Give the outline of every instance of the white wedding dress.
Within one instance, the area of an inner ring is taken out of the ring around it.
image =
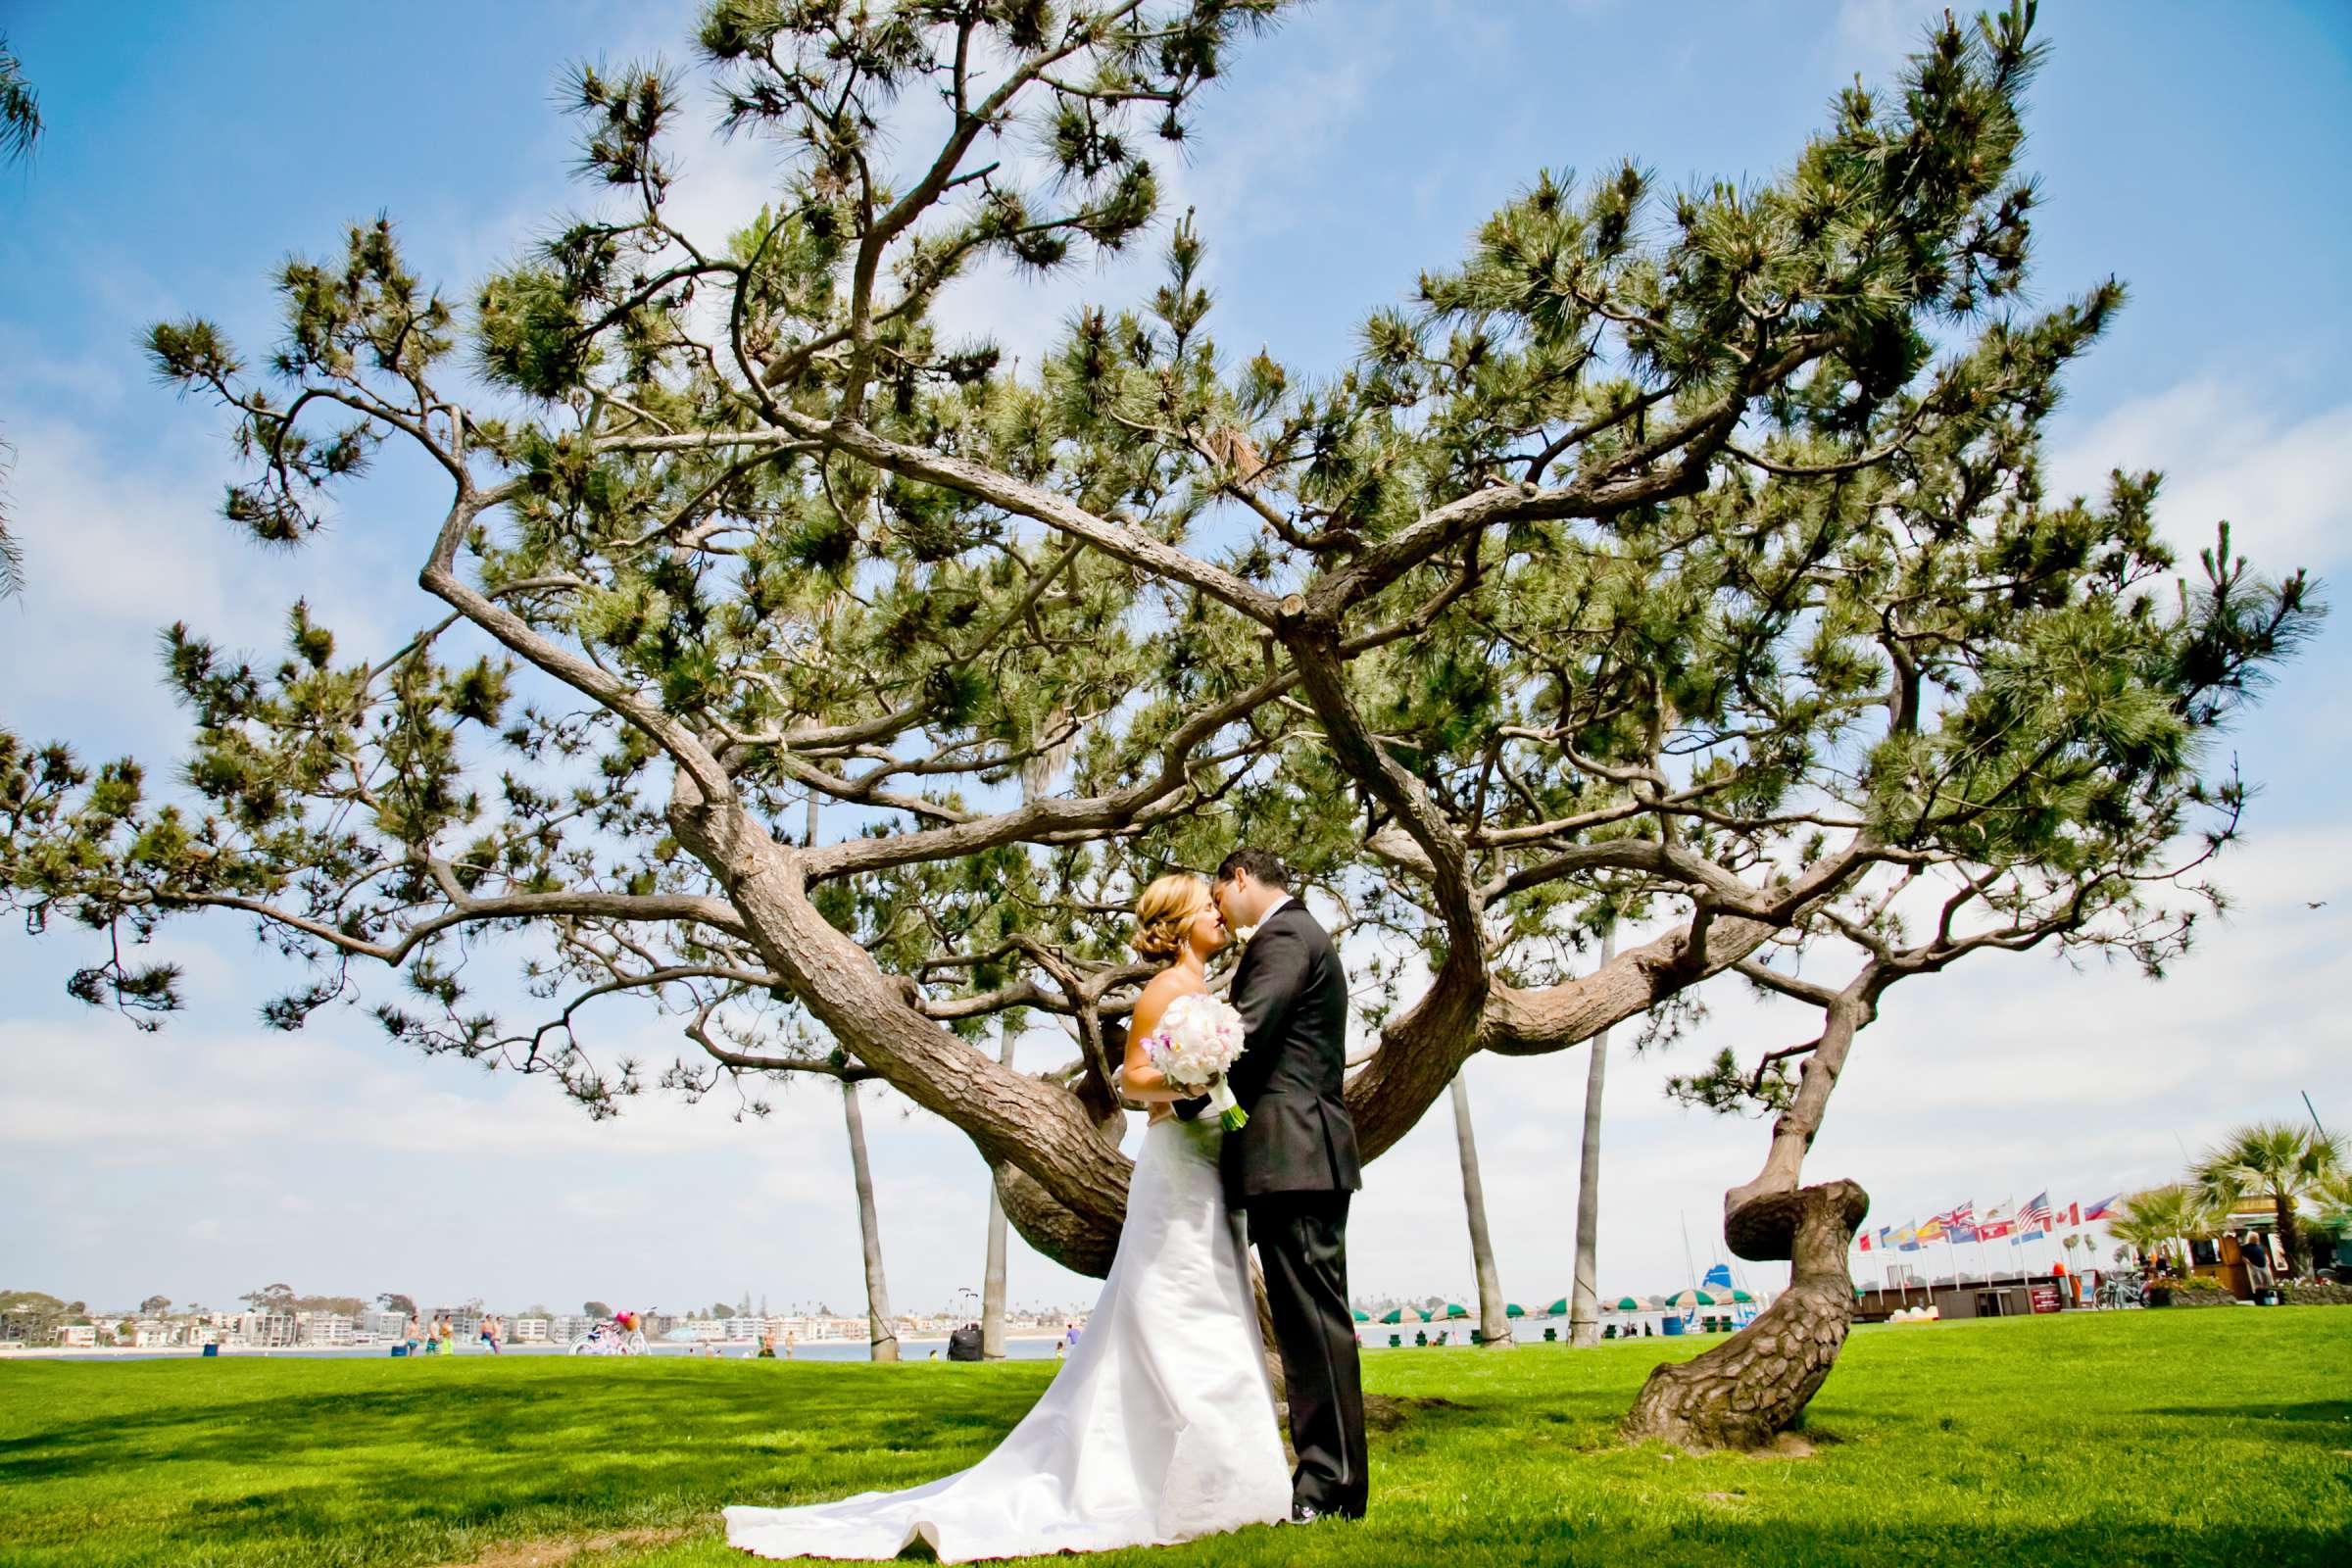
[[[1288,1518],[1292,1489],[1251,1293],[1242,1219],[1227,1210],[1217,1162],[1222,1133],[1212,1116],[1189,1122],[1167,1117],[1147,1127],[1131,1181],[1126,1218],[1113,1263],[1081,1339],[1039,1400],[992,1453],[968,1469],[906,1491],[862,1493],[837,1501],[786,1508],[732,1506],[724,1510],[729,1544],[760,1556],[885,1560],[922,1540],[945,1562],[1165,1544]]]

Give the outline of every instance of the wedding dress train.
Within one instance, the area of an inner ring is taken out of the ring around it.
[[[971,1468],[911,1489],[788,1508],[734,1506],[724,1509],[729,1544],[760,1556],[883,1560],[922,1540],[946,1562],[1171,1543],[1288,1517],[1292,1492],[1250,1281],[1242,1220],[1226,1207],[1218,1164],[1222,1132],[1213,1116],[1194,1121],[1165,1118],[1147,1127],[1130,1185],[1127,1214],[1114,1259],[1085,1331],[1044,1395],[995,1450]]]

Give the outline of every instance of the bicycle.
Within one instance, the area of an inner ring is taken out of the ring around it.
[[[2097,1303],[2101,1308],[2139,1307],[2145,1305],[2144,1283],[2141,1275],[2133,1272],[2107,1274],[2100,1282]]]
[[[642,1355],[648,1353],[647,1342],[633,1315],[596,1323],[582,1339],[573,1343],[567,1353],[574,1355]]]

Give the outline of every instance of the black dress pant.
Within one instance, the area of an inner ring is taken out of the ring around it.
[[[1368,1497],[1368,1469],[1358,1352],[1347,1286],[1345,1241],[1348,1191],[1272,1193],[1250,1199],[1247,1209],[1249,1237],[1258,1250],[1276,1341],[1287,1384],[1292,1441],[1298,1461],[1293,1480],[1294,1503],[1353,1517],[1363,1514]]]

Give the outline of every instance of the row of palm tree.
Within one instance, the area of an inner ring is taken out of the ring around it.
[[[2188,1242],[2213,1238],[2226,1228],[2230,1213],[2253,1199],[2270,1202],[2290,1272],[2305,1278],[2314,1272],[2303,1208],[2310,1204],[2321,1226],[2335,1231],[2352,1224],[2352,1163],[2343,1139],[2291,1123],[2258,1123],[2236,1129],[2193,1163],[2183,1180],[2148,1189],[2125,1199],[2109,1227],[2111,1235],[2144,1252],[2185,1260]]]

